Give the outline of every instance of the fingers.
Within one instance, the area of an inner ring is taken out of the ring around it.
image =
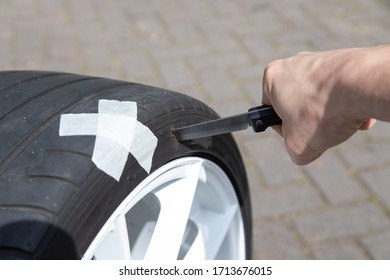
[[[372,118],[368,119],[367,121],[363,122],[361,126],[360,125],[359,130],[367,130],[371,128],[375,125],[376,121],[376,119]]]
[[[262,84],[263,94],[262,99],[262,103],[266,105],[273,105],[274,101],[273,95],[276,90],[273,86],[276,83],[275,78],[279,76],[280,75],[281,61],[282,60],[276,60],[266,65],[266,67],[264,68]]]
[[[270,93],[271,95],[270,88],[270,80],[269,82],[270,77],[270,73],[269,73],[272,63],[265,67],[263,75],[262,87],[263,91],[262,98],[262,104],[272,106],[271,98]],[[276,125],[271,127],[277,132],[277,133],[283,137],[282,130],[282,125]]]
[[[323,153],[324,152],[318,152],[314,150],[307,146],[305,150],[301,153],[298,154],[296,153],[291,149],[290,148],[286,142],[286,147],[291,159],[295,164],[300,165],[306,165],[314,161],[320,157]]]
[[[283,137],[282,129],[282,125],[276,125],[271,127],[273,128],[271,129],[275,129],[273,130],[276,131],[279,135]]]
[[[313,154],[303,157],[302,156],[296,157],[290,154],[290,157],[293,162],[298,165],[306,165],[314,161],[320,157],[323,153],[316,153],[314,154]]]
[[[262,104],[267,105],[272,105],[270,101],[268,95],[269,97],[269,91],[268,84],[266,78],[267,73],[265,72],[267,71],[266,69],[264,70],[262,86],[263,90],[262,99]]]

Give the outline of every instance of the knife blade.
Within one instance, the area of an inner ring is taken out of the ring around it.
[[[172,131],[179,141],[183,141],[207,137],[224,134],[247,129],[250,125],[255,133],[265,131],[268,127],[280,124],[283,122],[271,106],[263,105],[257,107],[251,108],[245,113],[227,117],[190,125],[178,128]]]

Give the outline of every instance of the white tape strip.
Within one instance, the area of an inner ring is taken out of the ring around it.
[[[150,130],[149,128],[145,126],[141,123],[137,121],[136,123],[134,137],[132,146],[130,148],[130,152],[137,160],[142,167],[149,173],[151,168],[152,162],[153,154],[157,146],[158,139]]]
[[[96,135],[95,144],[92,159],[96,166],[110,176],[119,181],[127,161],[128,153],[132,153],[141,166],[149,173],[151,168],[153,155],[156,148],[158,140],[148,127],[137,121],[137,106],[136,102],[111,100],[99,100],[98,114],[65,114],[61,116],[59,134],[61,136],[92,135]]]
[[[91,135],[96,135],[97,129],[97,123],[98,121],[97,114],[61,114],[59,134],[61,136]]]
[[[119,145],[123,146],[126,150],[130,150],[130,147],[132,143],[134,134],[135,124],[137,120],[137,106],[135,102],[122,102],[114,100],[99,100],[97,133],[97,137],[96,141],[99,141],[99,138],[106,138],[110,139],[115,142]],[[96,150],[96,143],[95,148]]]
[[[100,169],[118,181],[123,171],[133,140],[137,114],[137,105],[133,102],[122,102],[114,100],[99,100],[98,117],[98,124],[95,145],[93,153],[92,160],[96,165]]]

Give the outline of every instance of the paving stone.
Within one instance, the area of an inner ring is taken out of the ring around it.
[[[177,1],[173,4],[177,7],[172,7],[167,6],[163,13],[161,13],[162,18],[168,21],[173,20],[173,21],[180,20],[185,21],[210,22],[214,22],[216,21],[212,14],[210,7],[209,2],[202,1],[183,0]]]
[[[112,67],[113,65],[113,59],[107,46],[108,45],[94,45],[89,47],[89,48],[82,52],[82,55],[85,61],[86,65],[93,68],[94,67],[100,68],[101,67]]]
[[[305,259],[306,257],[298,242],[283,223],[278,222],[274,223],[261,224],[255,227],[254,232],[254,238],[255,242],[254,247],[254,259]]]
[[[308,211],[319,208],[325,205],[318,193],[309,185],[305,184],[306,185],[294,185],[262,190],[257,192],[257,199],[253,201],[253,215],[254,219],[257,219],[269,217],[276,217],[281,215],[290,214],[303,211]]]
[[[113,35],[118,38],[115,42],[119,42],[121,38],[122,38],[130,33],[133,35],[135,34],[134,26],[129,18],[123,9],[117,7],[118,1],[115,6],[108,2],[104,3],[98,1],[95,3],[97,11],[97,20],[99,24],[96,24],[96,26],[100,27],[107,32],[110,36],[114,37]],[[130,41],[123,40],[128,43]]]
[[[246,14],[247,22],[242,22],[238,25],[234,24],[230,27],[233,32],[240,38],[244,35],[247,37],[256,36],[256,34],[261,34],[263,39],[266,40],[268,36],[280,31],[284,29],[284,24],[280,20],[276,20],[276,16],[275,11],[272,6],[272,3],[268,2],[260,6],[258,2],[253,5],[243,5],[243,9],[247,9]]]
[[[0,50],[0,61],[0,65],[2,65],[3,69],[12,69],[14,64],[14,62],[15,60],[13,55],[3,56],[1,54],[5,52],[7,52],[3,50]]]
[[[97,20],[97,16],[95,6],[91,3],[87,1],[68,0],[64,2],[64,6],[68,14],[71,21],[76,24],[83,24],[89,22],[93,22]]]
[[[78,41],[75,36],[76,30],[70,27],[62,28],[62,24],[60,22],[57,26],[61,31],[52,30],[46,33],[49,40],[45,47],[47,53],[46,54],[49,59],[76,60],[74,59],[76,58],[80,59],[79,63],[84,63],[84,57],[80,55],[78,47]],[[88,49],[83,50],[88,52]]]
[[[366,168],[372,166],[380,165],[384,165],[390,163],[390,153],[385,152],[390,143],[384,142],[369,142],[371,143],[366,143],[359,145],[347,145],[339,151],[347,161],[349,165],[355,168]]]
[[[272,131],[255,135],[254,135],[244,142],[243,144],[247,154],[258,167],[261,174],[269,186],[274,186],[286,184],[290,184],[300,182],[304,182],[307,180],[301,171],[301,168],[292,163],[288,154],[285,149],[284,144],[278,135]]]
[[[136,52],[132,52],[125,55],[121,56],[118,62],[122,72],[124,76],[127,80],[135,81],[139,79],[137,78],[153,77],[156,75],[152,62],[146,55],[143,51],[138,51]]]
[[[277,44],[269,40],[260,33],[254,33],[249,35],[243,36],[242,42],[246,48],[250,51],[251,55],[259,61],[270,61],[281,58],[283,56],[283,52],[279,47],[279,50]]]
[[[310,31],[313,27],[314,23],[312,18],[307,16],[306,10],[303,8],[306,6],[305,4],[301,5],[296,2],[290,2],[286,1],[284,9],[288,9],[288,14],[280,9],[276,9],[277,20],[280,20],[284,25],[284,30],[287,31],[284,37],[290,37],[291,39],[291,34],[295,34],[299,31],[307,31],[309,36]],[[295,38],[307,38],[308,36],[305,37],[303,32],[302,34],[298,34]]]
[[[283,57],[295,55],[300,52],[305,51],[315,51],[316,43],[318,37],[322,35],[315,29],[311,30],[305,29],[303,30],[299,30],[297,31],[293,30],[284,35],[279,37],[275,35],[275,42],[279,51],[280,51]]]
[[[256,82],[258,84],[256,85],[257,89],[256,92],[258,92],[258,94],[261,94],[262,84],[262,78],[264,70],[266,63],[251,63],[253,64],[235,67],[231,70],[235,78],[238,79],[245,81],[244,87],[246,85],[248,81]]]
[[[390,224],[388,219],[375,204],[363,202],[357,205],[339,207],[312,213],[310,214],[294,217],[294,221],[299,231],[307,242],[312,243],[321,242],[340,239],[341,238],[357,236],[378,230],[382,230],[388,228]]]
[[[142,3],[136,3],[135,5],[134,1],[117,1],[122,4],[121,8],[131,15],[136,15],[143,14],[154,13],[160,8],[162,8],[160,4],[159,6],[157,1],[139,1]]]
[[[169,43],[164,42],[165,46],[162,45],[158,48],[149,48],[147,43],[144,48],[148,49],[152,56],[155,58],[158,63],[162,63],[169,59],[173,60],[180,59],[185,59],[189,60],[195,57],[206,57],[209,59],[213,59],[209,52],[210,51],[209,47],[203,44],[195,44],[183,47]]]
[[[234,102],[237,100],[241,100],[242,98],[238,85],[234,83],[229,75],[226,71],[213,71],[209,70],[211,71],[206,71],[202,72],[199,76],[202,86],[207,92],[211,96],[219,97],[212,100],[211,105],[215,105],[223,103],[229,103]]]
[[[212,9],[213,15],[217,18],[223,18],[227,16],[230,17],[238,16],[240,15],[239,10],[237,5],[238,4],[233,1],[219,0],[215,0],[210,3],[210,8]]]
[[[366,132],[367,136],[371,139],[376,141],[379,140],[390,140],[390,126],[388,123],[380,121],[377,121],[374,127],[367,131]]]
[[[328,152],[309,166],[305,167],[306,171],[323,193],[330,203],[337,204],[368,198],[368,195],[359,183],[358,181],[353,178],[347,168],[345,168],[332,152]]]
[[[314,254],[317,259],[328,260],[362,260],[367,259],[367,256],[362,249],[358,246],[352,241],[345,240],[337,243],[333,243],[319,246],[319,247],[313,249]]]
[[[242,87],[246,95],[252,103],[254,107],[255,106],[261,104],[262,104],[262,84],[259,77],[258,80],[242,82]],[[260,73],[259,76],[260,77]]]
[[[12,11],[15,17],[20,18],[34,18],[38,15],[37,6],[35,1],[17,0],[13,1],[9,1],[9,8],[13,10]]]
[[[29,22],[23,21],[15,24],[15,32],[12,36],[15,44],[15,49],[21,53],[26,50],[31,50],[38,51],[43,49],[43,32],[41,24],[27,24]]]
[[[386,168],[382,169],[374,170],[370,172],[365,172],[360,175],[364,180],[369,187],[377,197],[380,201],[382,201],[390,210],[390,189],[389,180],[390,168]]]
[[[181,87],[187,86],[193,84],[194,78],[190,71],[188,67],[183,61],[179,60],[172,61],[166,61],[160,64],[159,68],[163,78],[170,90],[171,89],[175,89]]]
[[[58,27],[61,31],[59,32],[54,29],[48,32],[49,43],[53,40],[58,41],[62,39],[66,41],[67,38],[70,42],[74,40],[78,44],[80,49],[84,50],[88,50],[92,46],[97,45],[110,46],[109,42],[104,36],[104,29],[99,25],[93,22],[89,22],[78,25],[78,24],[68,26],[62,23],[57,23]],[[112,32],[108,32],[111,34],[116,34]]]
[[[13,10],[12,9],[10,6],[10,3],[9,3],[5,1],[1,1],[0,4],[0,15],[2,19],[2,21],[7,22],[5,21],[9,22],[11,19],[13,15],[14,14],[9,12]],[[3,29],[4,27],[5,26],[0,26],[0,29]]]
[[[225,25],[222,29],[219,25],[212,25],[204,25],[201,27],[203,36],[206,41],[214,51],[223,52],[229,51],[238,52],[234,50],[239,49],[239,43],[228,28],[227,29]]]
[[[35,0],[37,6],[36,7],[40,15],[52,17],[54,16],[57,17],[62,16],[66,13],[64,10],[64,6],[62,2],[63,1],[43,0]],[[30,1],[28,2],[32,2],[34,1]]]
[[[214,105],[213,108],[221,117],[225,117],[242,113],[246,112],[253,104],[251,104],[245,100],[244,99],[240,99],[235,103],[234,104],[230,103],[223,103]],[[253,135],[253,131],[250,127],[246,130],[242,131],[244,133],[249,135]],[[233,132],[236,133],[238,132]]]
[[[213,71],[220,70],[224,71],[227,69],[234,69],[243,65],[246,65],[251,62],[249,56],[245,53],[237,52],[233,57],[229,51],[225,52],[220,52],[217,54],[213,54],[210,50],[204,54],[204,52],[199,55],[189,56],[188,60],[196,72],[202,73],[205,71]]]
[[[256,167],[253,163],[248,160],[248,157],[243,157],[244,163],[246,167],[246,171],[248,180],[248,184],[251,192],[251,199],[252,207],[254,206],[253,205],[257,204],[258,198],[260,195],[260,190],[264,188],[264,184],[263,180],[258,172]]]
[[[330,16],[325,20],[322,16],[317,18],[325,25],[335,34],[342,36],[345,34],[354,35],[359,34],[364,37],[370,36],[372,34],[372,30],[378,31],[379,25],[375,28],[366,28],[367,24],[369,26],[372,19],[370,13],[372,6],[368,3],[360,4],[349,2],[344,2],[342,6],[330,5],[325,5],[321,4],[317,5],[313,5],[316,7],[310,7],[315,14],[325,13]],[[349,15],[354,14],[355,20],[351,19]],[[379,8],[375,10],[377,11],[383,10]],[[385,35],[388,32],[384,32]]]
[[[133,15],[132,18],[135,25],[135,29],[139,36],[142,38],[146,39],[151,42],[157,41],[159,39],[163,37],[166,33],[163,27],[163,25],[159,19],[156,15],[152,13],[150,14],[144,14],[146,13],[142,14]]]
[[[382,233],[379,233],[372,236],[362,238],[361,242],[373,259],[382,260],[389,260],[390,258],[390,232],[386,232]]]
[[[171,33],[175,44],[182,45],[190,45],[202,41],[202,37],[193,22],[183,22],[182,20],[179,20],[175,21],[170,21],[168,24],[168,28],[170,32]]]
[[[353,135],[345,142],[335,147],[335,151],[336,150],[342,151],[346,149],[345,147],[349,147],[351,149],[364,145],[370,142],[370,138],[367,132],[368,131],[359,131]]]

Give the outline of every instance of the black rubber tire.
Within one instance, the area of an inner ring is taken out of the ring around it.
[[[137,102],[138,110],[137,119],[151,130],[158,138],[158,144],[154,154],[151,171],[176,158],[196,155],[210,159],[221,167],[230,178],[234,186],[239,200],[244,221],[247,258],[251,257],[252,236],[250,199],[244,166],[238,149],[231,135],[226,135],[193,141],[179,143],[171,132],[172,128],[216,118],[216,113],[206,105],[186,95],[144,85],[114,80],[64,73],[29,71],[0,72],[0,259],[80,259],[102,226],[122,201],[148,174],[130,153],[121,178],[118,182],[97,168],[91,161],[95,137],[89,136],[59,137],[60,115],[67,113],[97,113],[99,99],[106,99]]]

